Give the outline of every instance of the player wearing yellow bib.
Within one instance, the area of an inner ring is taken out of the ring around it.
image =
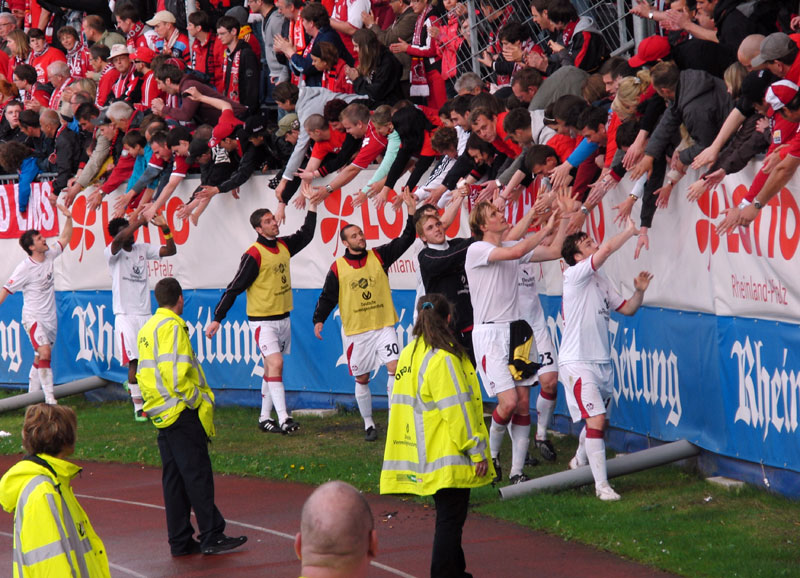
[[[395,261],[401,257],[415,241],[415,228],[412,222],[417,200],[408,192],[402,197],[409,211],[406,226],[400,237],[386,244],[368,251],[364,234],[358,225],[349,224],[341,230],[340,237],[346,249],[344,255],[334,262],[327,276],[313,316],[315,336],[321,340],[323,323],[335,307],[339,306],[343,330],[343,345],[350,373],[355,377],[355,398],[365,425],[365,441],[377,441],[377,433],[372,415],[372,405],[368,374],[386,364],[389,375],[387,390],[390,396],[399,353],[399,347],[394,327],[398,319],[392,300],[387,271]]]
[[[287,412],[282,374],[283,366],[283,354],[290,354],[291,342],[290,313],[293,307],[290,271],[290,258],[308,245],[313,238],[316,224],[316,204],[311,202],[303,226],[295,234],[279,238],[279,224],[272,212],[267,209],[258,209],[250,215],[250,224],[258,234],[257,240],[243,255],[237,273],[222,296],[214,312],[214,320],[206,330],[206,336],[210,338],[219,330],[221,322],[239,294],[247,291],[247,315],[254,339],[263,356],[262,404],[258,428],[264,432],[288,434],[298,430],[299,426]],[[278,417],[277,422],[270,417],[274,406]]]

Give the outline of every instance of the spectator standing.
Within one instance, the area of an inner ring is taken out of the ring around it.
[[[289,79],[289,71],[285,63],[280,62],[275,52],[274,45],[275,36],[280,36],[286,19],[272,0],[248,0],[251,12],[259,14],[261,18],[261,28],[264,45],[264,51],[262,55],[262,72],[266,73],[267,95],[271,95],[274,88],[278,84]]]
[[[208,84],[221,92],[223,88],[223,82],[224,78],[221,72],[224,58],[225,47],[219,41],[208,14],[202,11],[197,11],[189,14],[187,28],[190,36],[194,38],[190,51],[190,68],[200,75],[206,77]]]
[[[379,42],[373,30],[363,29],[356,32],[353,36],[353,43],[355,52],[358,58],[358,68],[347,67],[344,72],[353,85],[353,93],[364,95],[368,97],[367,107],[374,108],[382,104],[393,105],[404,97],[401,84],[403,66],[391,51]]]
[[[146,46],[138,48],[133,56],[134,66],[139,85],[140,101],[134,103],[134,109],[140,112],[144,112],[150,109],[153,101],[157,98],[163,98],[164,94],[159,90],[154,72],[151,68],[151,64],[154,56],[154,52]]]
[[[222,64],[222,94],[231,100],[247,107],[250,114],[255,114],[260,104],[259,97],[260,63],[258,58],[246,41],[239,38],[239,31],[241,26],[235,18],[228,16],[223,16],[217,23],[217,35],[221,44],[225,49]]]
[[[28,34],[32,53],[31,65],[37,70],[37,78],[39,82],[44,83],[50,82],[47,72],[48,65],[58,61],[66,62],[66,58],[61,51],[48,45],[45,39],[44,33],[41,30],[33,28]]]
[[[364,25],[362,18],[362,13],[370,11],[371,5],[370,0],[335,0],[331,14],[330,25],[339,35],[345,47],[352,57],[356,57],[353,45],[353,36],[357,30],[362,29]]]
[[[293,54],[302,55],[304,52],[309,39],[302,21],[301,12],[303,5],[303,0],[277,0],[276,6],[284,18],[280,34],[280,38],[287,40],[292,49],[288,55],[280,48],[274,45],[278,41],[278,37],[273,37],[273,47],[276,57],[280,63],[288,66],[289,60]],[[293,85],[299,84],[300,77],[290,66],[290,79]]]
[[[411,8],[408,0],[390,0],[389,4],[394,14],[394,19],[390,26],[384,30],[378,24],[374,15],[368,12],[362,13],[362,19],[365,27],[374,32],[381,44],[387,47],[401,40],[409,43],[412,39],[417,16]],[[411,57],[406,53],[395,53],[396,57],[403,66],[401,85],[404,97],[408,98],[410,94],[410,75]]]
[[[151,50],[155,50],[158,35],[151,27],[144,24],[141,19],[141,14],[136,6],[133,2],[118,2],[114,12],[117,27],[120,32],[125,35],[125,40],[130,52],[133,53],[140,47],[145,47]]]
[[[105,22],[101,16],[94,14],[87,14],[82,21],[82,31],[87,42],[95,44],[101,44],[107,46],[110,50],[114,44],[126,44],[125,38],[117,32],[107,30]]]

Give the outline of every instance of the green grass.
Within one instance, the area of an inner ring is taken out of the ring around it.
[[[472,503],[475,511],[606,550],[633,560],[685,576],[734,577],[765,577],[800,576],[800,504],[750,488],[729,491],[707,483],[698,475],[673,467],[663,467],[613,480],[613,484],[624,498],[618,503],[603,503],[596,499],[591,488],[531,496],[501,503],[495,490],[488,486],[473,492]],[[340,413],[332,418],[299,418],[302,429],[294,436],[265,435],[256,430],[256,408],[219,407],[216,417],[217,436],[211,447],[214,472],[316,484],[332,479],[346,480],[365,492],[377,493],[383,445],[363,443],[363,424],[357,413]],[[64,401],[76,409],[79,417],[78,445],[74,459],[83,460],[160,465],[154,426],[133,422],[131,404],[121,402],[94,404],[75,396]],[[20,453],[21,410],[0,415],[0,428],[14,435],[0,439],[0,454]],[[559,456],[558,462],[529,469],[529,473],[537,477],[565,469],[577,443],[571,438],[554,439]],[[509,461],[507,441],[500,459],[507,470]],[[377,412],[377,423],[386,424],[386,413]]]

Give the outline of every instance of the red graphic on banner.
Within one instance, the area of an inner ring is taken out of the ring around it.
[[[347,195],[342,201],[342,193],[341,189],[337,189],[324,200],[324,205],[327,211],[334,216],[323,218],[320,225],[321,236],[324,243],[328,243],[333,239],[338,237],[339,232],[342,227],[347,224],[345,217],[351,216],[354,212],[351,195]],[[336,246],[333,253],[336,254]]]
[[[719,237],[716,226],[713,221],[720,217],[719,201],[716,191],[707,191],[697,200],[698,206],[707,219],[701,219],[697,222],[695,227],[698,246],[701,253],[705,252],[707,247],[711,245],[711,253],[714,254],[719,246]]]
[[[82,261],[84,252],[89,250],[94,244],[95,238],[94,233],[88,228],[95,224],[96,218],[96,213],[92,211],[87,211],[87,201],[86,196],[80,196],[75,201],[72,207],[73,224],[73,233],[69,245],[73,251],[80,246],[81,250],[78,261]]]

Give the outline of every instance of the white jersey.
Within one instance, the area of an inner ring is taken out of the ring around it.
[[[518,286],[519,264],[530,260],[532,252],[520,259],[489,262],[489,255],[497,246],[485,241],[476,241],[468,248],[465,261],[465,267],[473,310],[475,324],[512,322],[521,318],[518,300]],[[502,242],[503,247],[513,246],[517,242]]]
[[[594,269],[592,256],[572,266],[564,272],[563,285],[562,310],[564,319],[564,329],[559,352],[560,363],[577,362],[610,363],[609,313],[611,309],[617,310],[626,302],[603,272]]]
[[[541,270],[541,266],[537,263],[531,263],[521,263],[519,267],[518,288],[518,295],[521,317],[527,321],[533,327],[535,322],[540,319],[544,319],[544,314],[539,296],[536,279]]]
[[[44,255],[44,260],[40,263],[28,256],[16,267],[10,278],[4,287],[11,294],[21,290],[23,294],[23,303],[22,314],[23,320],[41,321],[51,327],[57,327],[57,315],[54,286],[54,260],[64,252],[61,244],[57,241]]]
[[[108,263],[112,279],[112,291],[113,311],[115,315],[151,315],[150,291],[148,284],[148,260],[160,258],[160,248],[146,243],[134,243],[130,253],[121,248],[115,256],[111,253],[111,244],[106,247],[104,255]]]

